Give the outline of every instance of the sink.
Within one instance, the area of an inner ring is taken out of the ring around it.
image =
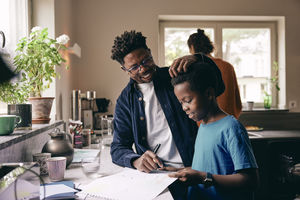
[[[249,132],[248,130],[248,134],[249,138],[260,138],[263,136],[259,134],[254,132]]]

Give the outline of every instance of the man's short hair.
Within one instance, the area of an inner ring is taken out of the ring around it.
[[[121,36],[117,36],[114,41],[114,44],[111,51],[112,53],[111,57],[112,59],[118,61],[122,66],[124,63],[124,57],[131,52],[136,49],[142,48],[149,49],[146,44],[146,37],[143,36],[141,32],[137,32],[134,30],[129,31],[131,32],[125,31]]]

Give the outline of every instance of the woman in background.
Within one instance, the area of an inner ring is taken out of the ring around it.
[[[215,58],[210,55],[214,51],[214,46],[209,38],[202,29],[197,29],[197,33],[190,34],[188,41],[187,41],[189,48],[191,54],[203,53],[212,59],[220,69],[225,86],[225,92],[216,99],[220,108],[227,113],[234,116],[237,120],[240,115],[242,107],[238,85],[234,68],[231,64],[225,61],[220,58]]]

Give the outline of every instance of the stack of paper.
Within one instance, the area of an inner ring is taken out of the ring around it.
[[[82,191],[78,193],[78,195],[89,196],[99,198],[111,199],[120,200],[148,200],[152,199],[159,195],[162,192],[172,183],[177,179],[175,178],[170,178],[167,173],[143,173],[133,169],[125,168],[123,171],[116,174],[98,179],[87,185],[82,187]]]

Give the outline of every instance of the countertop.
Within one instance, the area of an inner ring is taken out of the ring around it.
[[[249,134],[254,133],[260,136],[258,137],[251,138],[249,139],[254,140],[277,139],[284,139],[299,138],[300,140],[300,130],[298,131],[279,131],[274,130],[270,131],[263,131],[251,132],[251,130]],[[74,163],[70,165],[66,171],[64,180],[73,180],[77,187],[78,187],[85,185],[91,182],[93,180],[87,177],[86,177],[82,171],[80,164],[76,164]],[[100,167],[99,174],[102,175],[106,176],[107,175],[114,174],[122,170],[123,168],[112,163],[109,151],[111,151],[109,147],[102,150],[101,155]],[[165,190],[162,194],[155,198],[155,200],[171,200],[173,199],[169,191]],[[45,182],[49,182],[49,178],[48,177],[44,177]],[[101,148],[97,145],[92,147],[93,149],[97,148]],[[85,199],[85,197],[78,197],[79,200]],[[90,199],[88,196],[86,199]]]
[[[250,140],[263,140],[276,139],[274,140],[281,139],[300,139],[300,130],[268,130],[264,131],[248,131],[249,136]]]
[[[66,169],[64,180],[70,180],[74,182],[76,187],[80,188],[83,186],[88,184],[93,181],[93,179],[86,177],[82,170],[81,165],[77,163],[73,163]],[[111,157],[110,154],[110,147],[106,146],[105,148],[102,148],[100,156],[100,169],[98,173],[101,178],[101,174],[103,176],[111,175],[119,172],[123,170],[123,167],[118,166],[112,163]],[[173,200],[173,198],[171,194],[167,188],[166,190],[159,195],[153,200]],[[82,200],[93,200],[95,199],[89,196],[88,197],[84,196],[79,196],[79,197],[75,199]],[[95,149],[99,149],[101,145],[97,144],[92,144],[89,148]],[[50,182],[49,177],[44,175],[43,179],[46,183]]]
[[[60,120],[61,121],[56,121],[52,123],[48,124],[35,124],[33,125],[31,130],[15,130],[12,134],[8,135],[0,136],[0,150],[1,150],[14,144],[18,143],[36,135],[54,128],[63,124],[64,124],[64,121]]]

